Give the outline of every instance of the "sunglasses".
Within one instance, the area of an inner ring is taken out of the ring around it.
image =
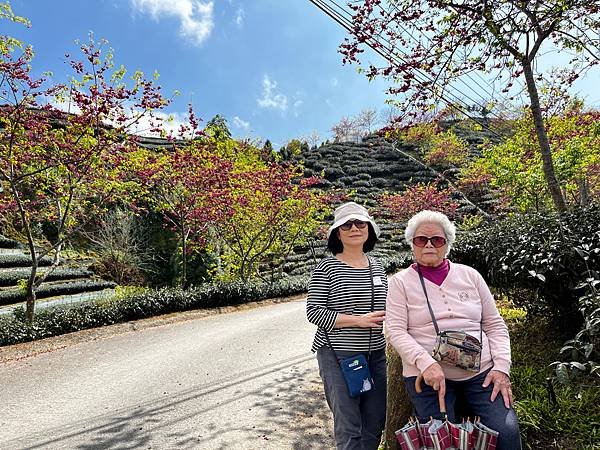
[[[415,246],[420,247],[425,247],[429,241],[434,248],[440,248],[444,246],[447,242],[446,238],[439,236],[425,237],[427,236],[415,236],[412,241]]]
[[[356,219],[357,220],[350,220],[346,222],[339,227],[341,230],[348,231],[352,228],[353,225],[355,225],[357,229],[363,229],[367,226],[367,222]]]

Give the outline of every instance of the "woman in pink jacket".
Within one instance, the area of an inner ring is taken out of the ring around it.
[[[494,299],[483,277],[474,268],[450,262],[447,258],[456,234],[456,228],[444,214],[432,211],[421,211],[409,220],[404,236],[412,248],[415,263],[393,276],[390,281],[386,309],[386,329],[391,343],[401,356],[405,381],[417,416],[423,421],[440,416],[439,397],[445,398],[449,421],[455,421],[454,408],[457,397],[466,403],[473,414],[480,417],[483,424],[499,432],[498,450],[521,450],[518,421],[514,410],[510,379],[511,354],[508,330],[496,307]],[[450,330],[464,331],[482,343],[479,363],[466,369],[443,361],[439,362],[432,356],[438,332]],[[421,392],[416,392],[415,381],[420,375],[425,383]]]

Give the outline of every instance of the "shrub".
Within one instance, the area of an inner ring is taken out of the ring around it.
[[[0,254],[0,268],[21,267],[27,267],[31,266],[31,259],[30,255],[26,255]],[[48,266],[52,264],[52,259],[48,257],[44,257],[40,259],[39,264],[41,266]]]
[[[600,376],[600,295],[596,287],[600,284],[600,206],[593,205],[586,208],[579,208],[563,214],[555,213],[518,215],[478,229],[459,238],[453,249],[453,259],[472,266],[479,270],[491,285],[508,294],[516,304],[524,307],[533,316],[541,316],[549,318],[560,333],[568,339],[561,351],[562,361],[554,363],[559,381],[566,382],[573,379],[582,371]]]
[[[115,287],[115,283],[102,280],[82,280],[78,281],[50,284],[42,284],[36,291],[36,296],[38,299],[62,295],[75,294],[83,292],[95,291]],[[4,305],[21,302],[26,300],[26,294],[24,289],[6,290],[0,291],[0,305]]]
[[[93,272],[86,269],[78,268],[56,268],[44,281],[52,281],[68,279],[86,278],[93,275]],[[13,286],[17,284],[19,280],[28,278],[30,274],[30,268],[15,268],[11,270],[0,272],[0,287],[9,286]],[[40,269],[37,274],[42,274],[44,269]]]
[[[548,365],[560,347],[561,338],[554,326],[544,319],[528,318],[517,323],[503,314],[511,332],[511,344],[513,356],[513,366],[511,370],[511,380],[522,434],[524,438],[524,448],[533,449],[593,449],[600,438],[600,429],[596,426],[600,421],[600,410],[596,407],[600,401],[600,389],[592,384],[590,379],[584,379],[577,385],[553,385],[549,378],[550,372]]]
[[[2,235],[0,235],[0,248],[15,249],[20,249],[25,247],[22,244],[17,241],[8,238]]]
[[[514,289],[525,289],[535,292],[534,296],[525,299],[526,303],[519,304],[533,314],[543,314],[559,320],[564,327],[574,329],[583,323],[577,300],[583,293],[579,287],[581,282],[592,275],[592,268],[600,268],[600,207],[596,205],[562,214],[554,213],[517,215],[480,228],[475,231],[461,235],[453,248],[453,259],[474,267],[482,273],[491,285],[509,292]]]

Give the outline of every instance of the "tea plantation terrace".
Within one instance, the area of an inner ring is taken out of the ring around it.
[[[90,260],[68,260],[53,271],[37,290],[37,309],[92,300],[114,294],[115,283],[96,278],[93,272],[87,269]],[[31,257],[29,253],[21,243],[0,235],[0,314],[11,313],[15,307],[24,306],[25,296],[23,285],[29,277],[31,266]],[[51,258],[45,257],[40,262],[39,273],[43,274],[52,263]]]

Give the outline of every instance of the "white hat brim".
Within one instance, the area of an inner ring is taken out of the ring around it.
[[[378,238],[380,235],[380,230],[376,223],[373,220],[373,219],[363,214],[353,213],[355,214],[350,214],[337,221],[332,224],[328,230],[327,238],[329,238],[333,230],[337,229],[337,228],[345,223],[350,220],[359,220],[370,223],[372,225],[376,235]]]

